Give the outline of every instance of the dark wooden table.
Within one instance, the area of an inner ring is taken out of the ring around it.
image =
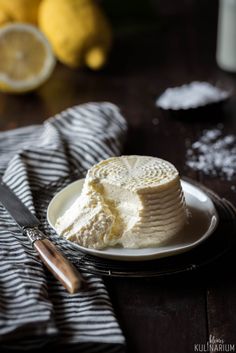
[[[189,176],[201,182],[229,200],[235,202],[235,192],[231,190],[232,183],[218,178],[210,178],[201,173],[193,172],[186,167],[186,140],[195,141],[204,129],[214,127],[220,120],[224,125],[224,133],[236,133],[236,105],[233,98],[226,112],[220,116],[202,116],[200,120],[192,119],[191,113],[186,121],[165,116],[155,107],[155,98],[169,86],[174,86],[195,80],[205,80],[219,83],[236,90],[236,76],[222,71],[216,65],[215,56],[217,17],[217,0],[201,1],[181,1],[182,5],[173,10],[167,6],[159,10],[159,19],[149,26],[142,26],[132,31],[118,32],[108,66],[101,72],[92,72],[84,70],[73,71],[59,64],[50,80],[35,93],[22,96],[14,96],[0,95],[0,129],[4,130],[26,125],[40,123],[50,116],[72,105],[90,101],[110,101],[119,105],[129,124],[129,133],[124,153],[158,156],[174,163],[182,175]],[[187,276],[169,277],[165,279],[105,279],[118,318],[127,340],[128,352],[165,353],[194,352],[194,344],[205,343],[211,335],[232,344],[236,344],[236,270],[234,251],[207,270]]]

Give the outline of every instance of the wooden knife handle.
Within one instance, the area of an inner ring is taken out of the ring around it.
[[[83,279],[77,270],[62,254],[50,240],[46,239],[41,240],[35,240],[33,244],[39,255],[41,259],[45,265],[49,270],[62,284],[68,291],[69,293],[73,294],[77,292],[82,287]]]

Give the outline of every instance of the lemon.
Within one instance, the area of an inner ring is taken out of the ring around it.
[[[54,69],[55,63],[55,59],[50,45],[44,35],[34,26],[27,24],[13,23],[15,24],[9,24],[1,28],[0,29],[0,90],[8,92],[17,93],[31,91],[38,87],[48,79]]]
[[[95,70],[100,68],[106,63],[107,57],[111,44],[112,35],[110,26],[105,16],[100,8],[93,0],[43,0],[40,5],[39,10],[39,26],[46,36],[52,45],[55,54],[61,62],[71,67],[76,67],[87,66]]]
[[[0,0],[0,25],[4,24],[7,22],[25,22],[35,24],[37,24],[38,14],[38,8],[41,1],[42,0]]]

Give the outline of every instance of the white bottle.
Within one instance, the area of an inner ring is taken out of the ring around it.
[[[220,0],[219,13],[218,24],[217,47],[216,59],[219,66],[221,69],[232,72],[236,72],[236,0]]]

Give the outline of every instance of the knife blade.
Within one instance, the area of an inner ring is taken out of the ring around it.
[[[40,224],[39,220],[35,217],[21,201],[4,182],[1,179],[0,186],[0,201],[15,221],[19,226],[20,227],[24,229],[25,225],[26,226],[30,228],[34,227],[38,227]]]
[[[41,230],[39,230],[40,222],[35,215],[33,215],[30,211],[9,187],[0,179],[0,201],[5,208],[21,229],[23,233],[27,236],[34,248],[37,252],[42,261],[53,275],[57,278],[68,291],[72,294],[76,293],[82,286],[84,280],[76,268],[72,265],[49,239],[48,240]]]

